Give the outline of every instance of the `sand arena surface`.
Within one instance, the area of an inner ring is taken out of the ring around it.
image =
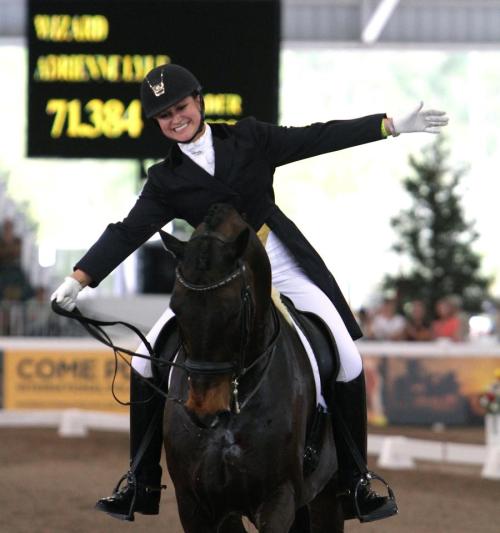
[[[182,533],[177,513],[174,490],[166,475],[164,480],[169,486],[163,494],[160,515],[155,517],[137,515],[134,523],[118,521],[92,509],[98,497],[108,496],[128,465],[128,436],[124,433],[92,432],[88,437],[80,439],[59,438],[55,429],[0,429],[0,507],[1,511],[0,532],[8,533]],[[390,482],[398,497],[400,515],[387,520],[363,525],[350,520],[346,525],[346,533],[497,533],[500,529],[500,481],[482,480],[479,475],[479,467],[453,467],[427,464],[415,471],[409,472],[376,470]],[[481,442],[478,430],[456,430],[449,435],[441,434],[439,439],[467,442]],[[425,431],[417,430],[411,436],[425,438]],[[396,434],[395,428],[387,432]]]

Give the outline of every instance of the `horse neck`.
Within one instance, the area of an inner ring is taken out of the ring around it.
[[[264,352],[268,346],[275,332],[275,325],[272,310],[272,304],[270,299],[267,301],[256,305],[255,317],[253,321],[252,327],[249,333],[249,341],[245,355],[245,364],[248,366]]]
[[[260,242],[256,236],[252,236],[247,250],[246,259],[253,276],[254,317],[251,330],[249,336],[249,342],[246,355],[247,363],[251,363],[256,358],[265,350],[274,334],[274,328],[275,326],[272,311],[271,286],[271,271],[269,261],[266,253]]]

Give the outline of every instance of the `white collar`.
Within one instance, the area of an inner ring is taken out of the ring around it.
[[[179,148],[188,155],[199,155],[213,147],[212,134],[211,129],[209,125],[205,123],[205,129],[203,134],[200,138],[193,142],[189,143],[178,143]]]

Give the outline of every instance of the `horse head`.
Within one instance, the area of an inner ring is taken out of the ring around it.
[[[162,232],[162,239],[166,247],[178,260],[175,283],[170,304],[177,317],[185,359],[185,365],[189,373],[189,392],[186,408],[201,420],[232,409],[235,377],[261,352],[269,336],[269,314],[271,306],[271,271],[266,252],[252,228],[245,222],[234,208],[225,204],[216,204],[211,207],[204,220],[193,233],[189,241],[182,242],[172,236]]]

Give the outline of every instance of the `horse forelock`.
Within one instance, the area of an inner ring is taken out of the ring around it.
[[[199,244],[198,253],[196,257],[196,268],[199,270],[209,270],[211,263],[210,259],[212,255],[213,242],[207,238],[201,240]]]
[[[190,240],[187,244],[185,256],[182,262],[181,269],[193,283],[208,283],[221,278],[236,268],[236,259],[242,259],[248,265],[250,275],[260,287],[260,294],[265,298],[270,291],[270,267],[266,252],[255,232],[233,206],[220,203],[210,207],[203,221],[195,230]],[[239,249],[236,257],[234,254],[235,248],[233,244],[247,228],[250,232],[246,247],[243,251]]]
[[[209,209],[205,217],[203,222],[207,231],[214,231],[223,223],[227,220],[231,213],[234,209],[231,205],[219,203],[220,204],[213,204]]]

